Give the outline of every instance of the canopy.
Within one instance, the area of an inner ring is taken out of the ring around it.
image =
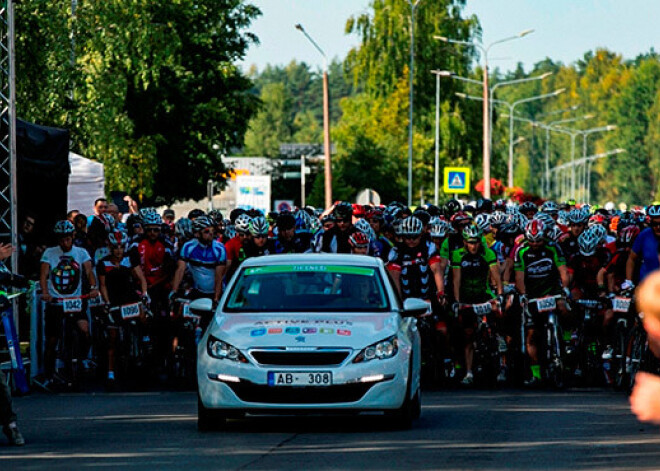
[[[71,170],[68,187],[68,200],[67,204],[68,210],[77,210],[86,215],[93,214],[94,201],[98,198],[105,197],[104,180],[104,166],[100,163],[83,157],[70,151],[69,160]]]

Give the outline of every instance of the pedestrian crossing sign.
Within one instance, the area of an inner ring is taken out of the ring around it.
[[[466,167],[444,167],[444,192],[452,194],[466,194],[470,192],[470,168]]]

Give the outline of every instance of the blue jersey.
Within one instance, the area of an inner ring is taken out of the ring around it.
[[[640,232],[640,233],[635,240],[632,247],[632,251],[637,255],[640,260],[640,266],[639,281],[641,282],[648,274],[657,269],[660,268],[660,262],[658,256],[658,240],[655,235],[652,228],[647,228]]]
[[[218,266],[226,264],[227,257],[225,248],[223,244],[215,240],[209,245],[203,245],[196,239],[192,239],[183,246],[180,253],[181,259],[186,262],[193,278],[194,288],[203,293],[212,294],[215,292],[215,271]]]

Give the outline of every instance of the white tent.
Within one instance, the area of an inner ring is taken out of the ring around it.
[[[68,200],[67,204],[68,210],[78,210],[86,215],[93,214],[94,201],[98,198],[105,197],[104,182],[104,166],[100,163],[83,157],[77,154],[70,152],[69,159],[71,170],[68,187]]]

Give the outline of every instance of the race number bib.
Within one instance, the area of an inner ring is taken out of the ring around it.
[[[489,302],[486,303],[473,305],[473,309],[475,313],[479,315],[483,315],[488,314],[492,312],[492,304]]]
[[[615,297],[613,301],[613,311],[615,312],[619,312],[626,313],[629,311],[631,303],[631,298],[617,297]]]
[[[556,307],[556,302],[555,297],[551,296],[549,297],[541,298],[537,299],[537,308],[539,312],[546,312],[554,310]]]
[[[140,307],[139,303],[134,303],[136,304],[132,304],[121,306],[121,316],[123,320],[139,317],[140,313]]]
[[[63,311],[66,313],[76,313],[81,312],[83,307],[83,303],[82,299],[78,298],[73,298],[71,299],[65,299],[63,302]]]

